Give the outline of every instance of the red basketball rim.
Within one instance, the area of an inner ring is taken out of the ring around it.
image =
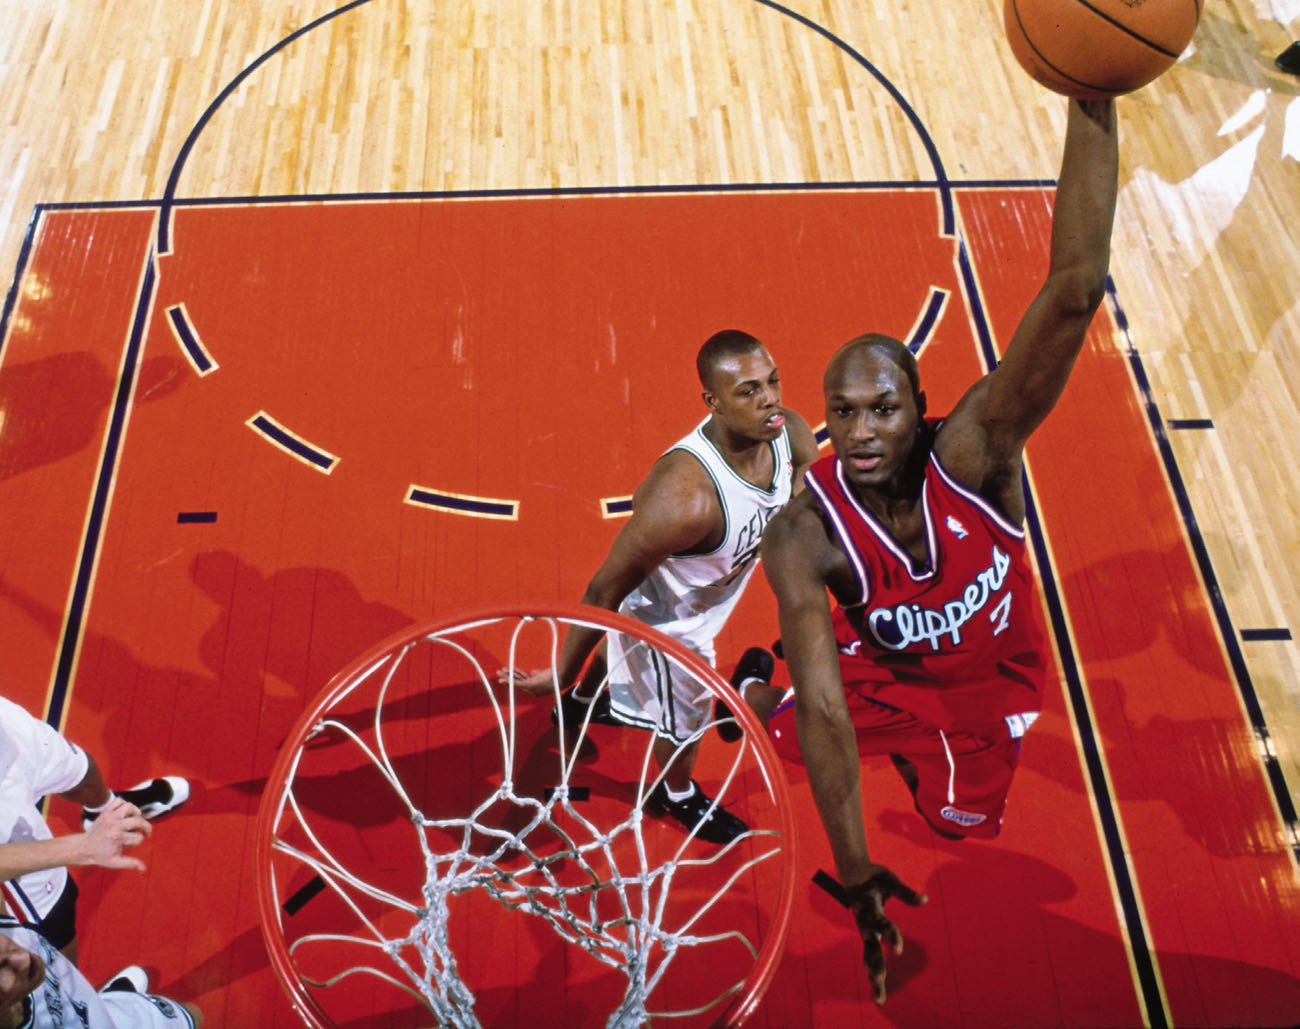
[[[778,819],[782,853],[780,889],[765,937],[743,986],[716,1021],[716,1025],[739,1026],[754,1014],[775,973],[788,930],[794,891],[796,837],[788,783],[774,747],[756,715],[719,673],[686,647],[662,633],[625,616],[585,605],[540,604],[480,610],[411,626],[382,641],[338,672],[298,718],[273,762],[259,808],[256,833],[257,891],[261,926],[271,963],[293,1006],[306,1025],[321,1029],[331,1029],[335,1025],[300,977],[281,931],[281,898],[277,895],[272,871],[273,839],[286,802],[285,791],[296,761],[314,725],[386,657],[433,634],[509,619],[555,619],[568,622],[579,621],[639,638],[672,657],[724,699],[743,728],[773,798]]]

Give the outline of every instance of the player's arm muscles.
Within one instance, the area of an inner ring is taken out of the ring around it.
[[[863,883],[879,868],[869,858],[863,819],[859,761],[855,736],[844,695],[826,585],[832,553],[819,518],[800,498],[771,521],[762,540],[762,566],[777,599],[782,645],[795,694],[795,712],[799,746],[807,769],[811,790],[833,853],[839,880],[847,886]]]
[[[1114,101],[1070,101],[1059,183],[1053,209],[1049,266],[1045,281],[1020,322],[998,367],[971,388],[942,427],[938,443],[940,456],[955,475],[975,488],[983,488],[988,475],[1018,480],[1020,454],[1026,440],[1052,409],[1063,391],[1090,324],[1104,296],[1117,191],[1118,145]]]
[[[720,513],[714,485],[699,461],[684,451],[673,451],[660,458],[632,497],[632,514],[614,540],[607,555],[581,596],[581,603],[616,612],[623,600],[662,562],[673,555],[694,550],[714,532]],[[558,664],[562,688],[574,681],[604,634],[602,630],[574,627],[566,635]]]
[[[813,431],[805,419],[795,411],[785,408],[784,412],[787,420],[787,430],[790,438],[792,459],[794,468],[793,491],[797,493],[803,490],[803,472],[819,458],[819,448]]]

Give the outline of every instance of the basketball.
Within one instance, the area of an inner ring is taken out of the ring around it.
[[[1081,99],[1114,97],[1138,89],[1168,70],[1190,42],[1198,22],[1202,0],[1003,0],[1006,36],[1016,59],[1032,78],[1054,92]]]

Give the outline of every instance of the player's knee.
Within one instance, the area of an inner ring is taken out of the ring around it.
[[[802,763],[802,755],[799,747],[792,700],[784,700],[776,708],[767,721],[767,729],[776,751],[782,759],[797,763]]]

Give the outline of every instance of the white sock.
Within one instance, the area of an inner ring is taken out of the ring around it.
[[[97,814],[103,812],[116,798],[116,794],[109,790],[109,800],[102,805],[96,806],[83,805],[83,809],[86,813]]]
[[[684,801],[694,795],[695,791],[695,785],[693,781],[684,792],[675,791],[665,780],[665,791],[669,799],[676,803]]]

